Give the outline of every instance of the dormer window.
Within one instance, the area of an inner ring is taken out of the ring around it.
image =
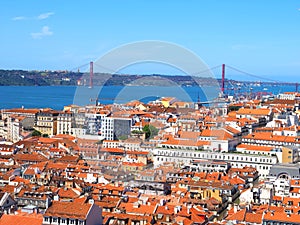
[[[48,217],[44,217],[44,221],[45,223],[49,223],[50,222],[50,218]]]

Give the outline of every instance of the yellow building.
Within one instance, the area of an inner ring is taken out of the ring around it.
[[[179,183],[179,188],[183,188],[188,190],[191,194],[192,197],[196,199],[208,199],[212,197],[222,202],[222,196],[220,192],[220,189],[212,187],[209,182],[204,181],[200,181],[194,182],[196,181],[191,181],[188,183]]]
[[[295,163],[299,161],[298,157],[298,153],[297,149],[293,148],[295,149],[284,147],[282,147],[282,163]]]
[[[173,103],[177,101],[177,99],[173,97],[164,97],[160,99],[162,105],[166,108],[173,104]]]
[[[222,203],[224,203],[225,199],[227,199],[232,202],[239,196],[239,190],[231,184],[223,182],[224,181],[202,180],[183,180],[177,182],[178,187],[181,188],[185,189],[189,192],[190,192],[192,198],[197,199],[209,199],[213,197]],[[226,198],[223,197],[226,196]]]
[[[46,134],[50,136],[58,134],[57,133],[57,118],[60,112],[58,111],[52,110],[48,110],[50,111],[44,111],[37,114],[37,120],[36,125],[34,128],[39,131],[43,134]]]

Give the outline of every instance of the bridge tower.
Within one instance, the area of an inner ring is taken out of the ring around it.
[[[90,77],[89,88],[93,88],[93,74],[94,76],[93,67],[93,63],[91,60],[90,65]]]
[[[222,79],[221,90],[222,94],[224,94],[225,86],[225,64],[222,64]]]

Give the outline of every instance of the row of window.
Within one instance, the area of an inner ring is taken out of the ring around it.
[[[215,155],[204,154],[202,153],[184,152],[176,151],[172,152],[162,151],[158,151],[158,154],[156,154],[160,156],[183,157],[197,157],[203,159],[207,159],[226,160],[247,161],[252,162],[267,163],[271,163],[271,164],[275,163],[275,159],[265,158],[254,157],[244,156],[240,156],[220,155],[215,154]]]
[[[256,168],[256,169],[261,171],[262,170],[266,170],[266,172],[270,170],[271,168],[271,166],[266,165],[262,165],[252,164],[250,165],[246,163],[231,163],[231,166],[236,167],[241,167],[239,168],[246,166],[248,166]],[[178,162],[178,159],[174,158],[158,157],[156,158],[158,162]],[[182,161],[188,162],[191,160],[187,159],[182,159]],[[264,177],[267,175],[262,173],[260,174]]]
[[[269,140],[267,141],[263,140],[249,139],[242,139],[242,143],[243,142],[251,144],[251,142],[256,143],[259,145],[257,146],[272,145],[276,145],[280,146],[285,145],[294,145],[298,146],[299,145],[293,142],[285,142],[273,141]]]
[[[84,225],[84,221],[79,220],[75,219],[58,218],[56,217],[44,217],[44,221],[45,223],[58,224],[64,224],[68,225],[66,224],[79,225]]]

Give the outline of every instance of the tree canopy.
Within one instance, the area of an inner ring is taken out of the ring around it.
[[[41,136],[42,134],[40,131],[36,130],[35,129],[32,133],[32,136]]]
[[[145,131],[146,139],[150,139],[152,138],[158,134],[158,129],[152,125],[145,125],[143,128],[144,133]]]

